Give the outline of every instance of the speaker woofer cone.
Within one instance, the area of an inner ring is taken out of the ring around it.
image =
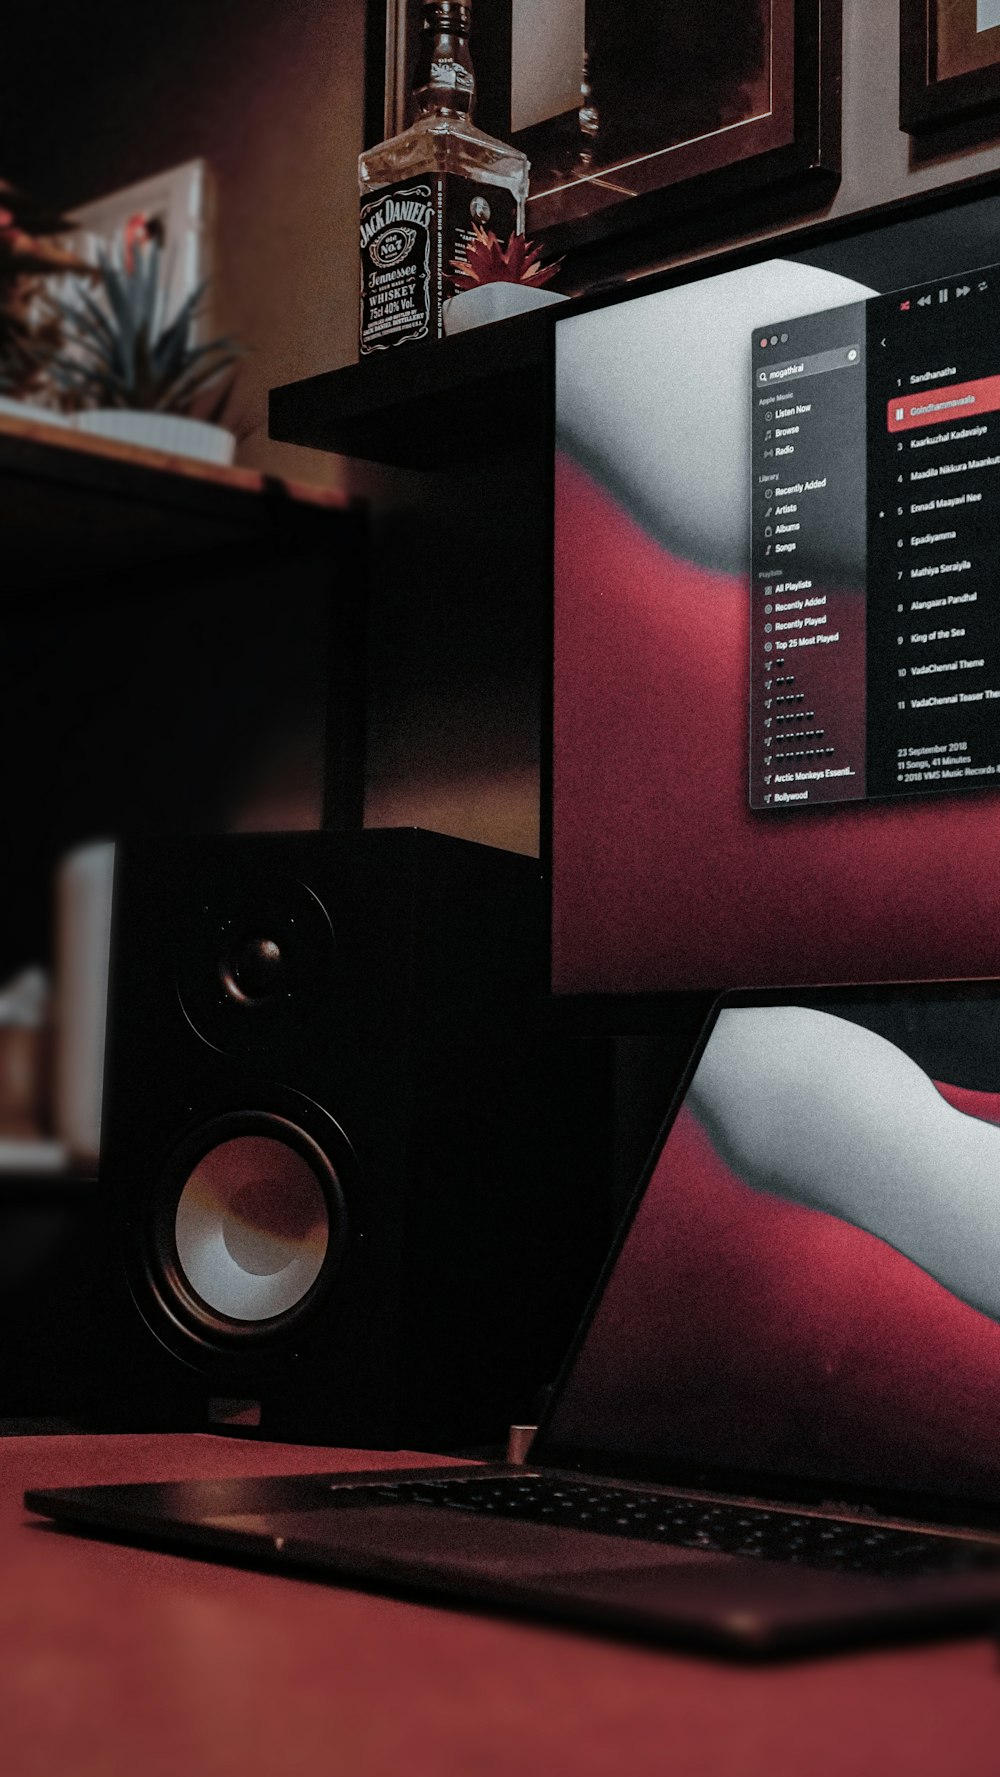
[[[157,1295],[187,1330],[231,1343],[268,1337],[297,1325],[332,1278],[344,1240],[346,1212],[337,1174],[326,1154],[302,1128],[268,1112],[245,1112],[219,1117],[187,1139],[170,1159],[164,1173],[152,1235],[152,1273]]]
[[[269,1136],[240,1135],[209,1149],[182,1186],[175,1217],[174,1234],[180,1268],[190,1285],[211,1310],[233,1320],[259,1322],[296,1308],[319,1277],[329,1245],[329,1217],[324,1194],[312,1166],[295,1150]]]

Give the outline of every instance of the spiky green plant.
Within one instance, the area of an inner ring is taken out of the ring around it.
[[[156,239],[135,240],[134,234],[119,247],[99,252],[96,293],[79,282],[72,301],[58,301],[67,345],[72,349],[57,358],[53,372],[67,400],[76,406],[188,413],[199,398],[214,390],[213,418],[227,397],[242,350],[231,335],[197,345],[191,335],[208,282],[203,282],[168,319],[161,247]]]

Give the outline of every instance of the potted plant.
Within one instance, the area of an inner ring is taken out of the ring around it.
[[[70,300],[58,300],[66,347],[53,362],[52,373],[66,403],[77,408],[76,424],[82,430],[216,462],[232,462],[236,437],[218,422],[229,395],[241,350],[230,336],[197,345],[192,334],[206,283],[194,290],[172,316],[168,315],[161,243],[142,216],[131,219],[121,242],[98,253],[96,291],[79,282]]]
[[[88,265],[52,238],[70,226],[65,219],[43,208],[5,182],[0,180],[0,409],[24,418],[38,404],[38,415],[48,423],[62,423],[66,417],[58,410],[42,404],[49,389],[46,372],[63,345],[62,326],[55,308],[44,297],[47,280],[68,274],[89,275]]]
[[[520,234],[513,232],[505,248],[493,231],[487,231],[477,224],[464,258],[451,261],[455,294],[444,304],[444,332],[451,334],[514,315],[528,309],[564,300],[559,294],[544,287],[559,273],[562,261],[543,266],[539,249]]]

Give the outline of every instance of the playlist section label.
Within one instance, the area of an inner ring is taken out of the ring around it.
[[[753,342],[750,802],[757,809],[781,809],[865,796],[865,629],[866,463],[858,442],[865,428],[865,304],[760,329]]]

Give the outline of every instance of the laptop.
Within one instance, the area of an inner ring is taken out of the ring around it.
[[[75,1529],[321,1576],[338,1583],[516,1611],[727,1653],[759,1656],[983,1625],[1000,1614],[1000,982],[959,986],[727,995],[716,1003],[525,1462],[247,1480],[29,1490],[27,1507]]]

